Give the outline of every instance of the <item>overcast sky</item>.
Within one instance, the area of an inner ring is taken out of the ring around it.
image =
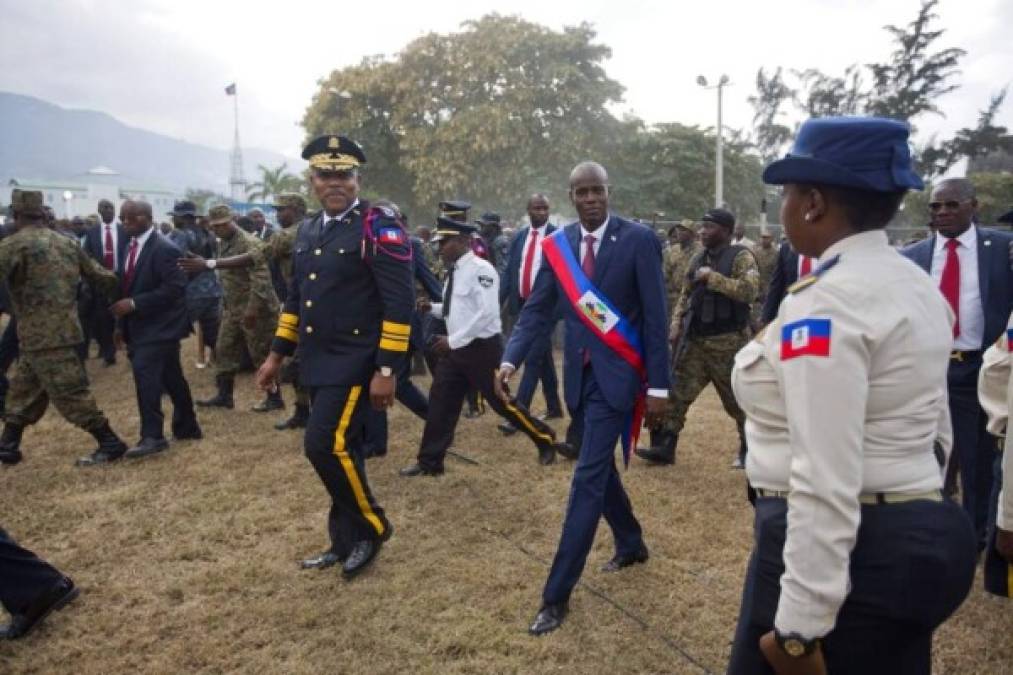
[[[126,123],[197,143],[227,148],[232,142],[232,102],[222,91],[230,81],[239,84],[242,145],[260,147],[298,156],[303,138],[300,120],[320,77],[371,54],[393,54],[414,38],[431,31],[451,32],[463,21],[494,11],[517,15],[555,29],[589,20],[598,31],[598,40],[612,48],[614,56],[606,63],[607,73],[626,87],[625,99],[616,112],[630,112],[650,122],[674,121],[712,127],[716,114],[715,94],[694,83],[699,73],[714,81],[724,72],[733,84],[726,90],[725,125],[748,129],[752,114],[747,102],[758,67],[816,68],[835,74],[851,63],[886,59],[890,43],[883,24],[907,24],[917,13],[918,0],[709,0],[691,2],[633,0],[605,3],[533,0],[449,2],[393,0],[349,3],[332,0],[236,1],[226,0],[5,0],[0,32],[0,90],[31,95],[65,106],[106,111]],[[966,48],[961,89],[940,101],[946,116],[920,119],[922,136],[972,125],[990,95],[1013,80],[1013,3],[1008,0],[943,0],[939,11],[946,33],[940,46]],[[1013,95],[998,120],[1013,129]]]

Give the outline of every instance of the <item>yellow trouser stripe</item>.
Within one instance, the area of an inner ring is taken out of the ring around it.
[[[523,415],[519,409],[510,403],[505,403],[506,408],[515,415],[521,423],[530,433],[543,440],[550,443],[555,442],[553,437],[543,433],[537,429],[525,415]]]
[[[288,313],[282,313],[279,318],[279,322],[288,325],[293,328],[298,327],[299,321],[299,316],[294,314]]]
[[[280,324],[276,330],[275,336],[292,342],[298,342],[298,333],[281,325]]]
[[[382,522],[372,509],[355,466],[354,462],[347,452],[345,436],[354,410],[362,390],[362,385],[352,387],[340,418],[338,426],[335,432],[335,440],[333,453],[337,458],[352,489],[361,513],[380,535],[384,534],[385,528]]]
[[[396,342],[386,338],[382,338],[379,342],[379,348],[383,350],[398,352],[407,352],[409,345],[407,341],[401,342]]]
[[[384,320],[382,323],[382,331],[396,335],[408,337],[411,329],[410,324],[403,324]]]

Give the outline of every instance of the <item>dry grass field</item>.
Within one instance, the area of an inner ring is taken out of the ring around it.
[[[623,476],[645,531],[651,561],[610,576],[597,570],[614,552],[604,524],[563,630],[539,640],[526,635],[559,533],[572,465],[563,460],[550,467],[537,466],[535,451],[523,437],[501,438],[493,414],[461,423],[455,449],[479,462],[476,466],[450,458],[443,478],[401,479],[396,471],[412,460],[422,424],[399,406],[392,414],[390,454],[367,464],[371,481],[396,530],[371,570],[349,584],[335,571],[300,571],[296,561],[325,547],[326,494],[302,453],[299,433],[273,431],[277,416],[248,412],[257,397],[248,374],[237,381],[237,411],[202,413],[204,441],[174,444],[163,456],[88,470],[74,468],[73,459],[92,449],[92,439],[51,412],[24,437],[25,462],[0,472],[0,521],[17,539],[61,567],[84,590],[80,598],[26,640],[0,644],[0,673],[179,673],[721,673],[727,661],[751,539],[751,511],[744,497],[743,475],[728,468],[737,439],[711,390],[693,408],[675,469],[652,469],[635,462]],[[980,574],[973,593],[957,615],[936,634],[936,673],[1013,673],[1013,605],[980,591]],[[98,400],[120,433],[135,441],[137,418],[129,370],[123,358],[112,370],[88,363]],[[194,370],[187,349],[187,372],[196,398],[212,391],[212,373]]]

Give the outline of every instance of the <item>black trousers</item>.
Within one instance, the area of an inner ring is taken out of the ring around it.
[[[115,362],[116,357],[113,336],[115,325],[115,319],[110,312],[106,304],[96,299],[92,308],[91,325],[92,329],[91,335],[99,345],[99,354],[105,362],[110,363]]]
[[[63,579],[63,575],[55,568],[39,558],[32,552],[20,546],[0,526],[0,602],[9,614],[23,614],[33,602]]]
[[[555,443],[555,432],[543,422],[532,417],[527,409],[516,403],[504,404],[494,393],[494,378],[500,364],[503,350],[499,335],[490,338],[476,339],[464,347],[452,351],[439,362],[430,391],[430,405],[418,455],[419,464],[434,471],[442,469],[445,456],[453,441],[462,406],[469,389],[477,390],[497,413],[526,435],[540,448]]]
[[[163,391],[168,394],[173,404],[172,429],[173,434],[193,434],[199,427],[189,386],[183,374],[180,362],[180,344],[178,340],[129,346],[128,355],[133,372],[140,419],[140,438],[164,439],[164,417],[161,404]]]
[[[410,379],[412,367],[413,354],[409,352],[408,357],[404,359],[396,374],[397,376],[395,395],[396,400],[402,404],[418,417],[425,420],[428,414],[429,406],[428,397]],[[367,406],[366,417],[363,442],[366,456],[385,454],[388,448],[388,420],[386,410],[376,410],[371,406]]]
[[[369,539],[386,539],[390,533],[390,525],[382,508],[373,496],[367,480],[362,452],[362,433],[369,396],[368,383],[353,386],[327,386],[310,388],[311,410],[304,437],[305,453],[331,497],[328,525],[332,551],[344,558],[355,543]]]
[[[930,673],[932,632],[955,611],[969,594],[977,563],[973,529],[964,511],[952,501],[935,502],[923,501],[861,507],[861,522],[850,560],[851,589],[837,617],[834,629],[824,638],[823,649],[828,671],[837,675],[918,675]],[[759,638],[772,629],[779,600],[787,519],[787,500],[774,498],[757,498],[755,510],[755,548],[750,558],[728,673],[732,675],[770,674],[774,672],[759,650]]]
[[[987,592],[1003,597],[1009,598],[1013,597],[1013,564],[1005,560],[998,552],[996,548],[997,536],[997,519],[1000,493],[1002,489],[1002,463],[1003,452],[999,451],[994,459],[993,472],[994,479],[988,517],[987,545],[985,551],[983,569],[984,587]]]
[[[948,372],[949,404],[953,430],[953,448],[946,477],[944,492],[950,495],[955,494],[958,474],[960,482],[961,501],[975,528],[979,549],[984,547],[988,511],[992,482],[992,465],[995,453],[994,439],[986,432],[987,417],[980,405],[977,390],[978,376],[981,365],[981,354],[964,352],[965,356],[962,361],[951,360]]]

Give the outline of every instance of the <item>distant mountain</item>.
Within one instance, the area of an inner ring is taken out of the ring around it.
[[[5,186],[11,178],[51,181],[79,176],[96,166],[110,167],[123,176],[127,184],[169,188],[180,193],[187,187],[209,189],[228,194],[229,152],[183,141],[129,126],[100,111],[67,109],[33,97],[0,92],[0,185]],[[257,175],[256,167],[259,163],[272,168],[285,161],[293,172],[301,171],[305,163],[271,151],[243,148],[244,173],[248,180]]]

